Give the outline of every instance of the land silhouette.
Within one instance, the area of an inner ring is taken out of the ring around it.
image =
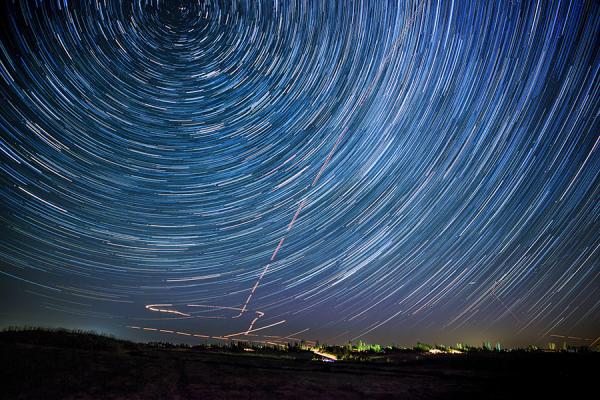
[[[196,346],[163,342],[137,343],[89,332],[37,329],[8,329],[0,332],[3,385],[0,398],[7,399],[180,399],[241,398],[250,399],[387,398],[420,399],[451,398],[469,399],[522,397],[541,398],[593,398],[594,379],[600,353],[585,350],[550,352],[535,349],[508,351],[480,348],[466,348],[460,353],[444,347],[421,344],[409,349],[360,344],[352,346],[323,346],[309,348],[301,343],[291,343],[286,346],[261,346],[240,342],[228,345],[205,344]]]

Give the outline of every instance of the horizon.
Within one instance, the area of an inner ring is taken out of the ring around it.
[[[598,111],[600,107],[600,3],[571,1],[541,5],[428,1],[321,3],[254,1],[134,1],[128,2],[6,2],[0,6],[0,319],[0,327],[33,325],[105,332],[116,337],[144,339],[144,327],[184,340],[317,340],[321,343],[442,344],[498,342],[509,347],[545,344],[560,336],[595,344],[600,333],[600,170]]]
[[[195,338],[170,335],[180,340],[169,340],[163,335],[148,331],[143,333],[155,340],[140,340],[137,336],[131,339],[118,336],[110,333],[91,330],[71,329],[60,327],[53,328],[41,326],[9,326],[0,328],[0,332],[13,333],[33,332],[62,333],[99,336],[111,339],[139,344],[162,344],[173,346],[201,347],[205,346],[223,348],[245,344],[256,347],[274,348],[286,348],[290,346],[301,346],[306,350],[310,349],[328,347],[342,347],[351,346],[360,350],[360,346],[370,347],[378,345],[383,352],[387,349],[404,350],[412,350],[425,352],[424,348],[441,348],[457,350],[468,352],[472,350],[497,352],[516,351],[533,351],[548,350],[561,352],[570,349],[577,349],[581,351],[600,352],[600,337],[585,343],[586,339],[574,337],[551,337],[550,341],[541,345],[534,343],[519,347],[507,346],[500,342],[484,341],[478,344],[462,342],[450,343],[418,341],[411,345],[392,343],[371,343],[360,340],[352,342],[340,343],[313,342],[302,339],[276,343],[252,340],[251,338],[234,341],[221,341],[213,339],[204,339],[200,341]]]

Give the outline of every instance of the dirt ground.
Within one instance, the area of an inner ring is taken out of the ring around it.
[[[343,362],[331,363],[271,355],[239,354],[181,349],[103,350],[78,349],[31,344],[3,342],[0,346],[3,381],[0,399],[299,399],[358,399],[363,398],[434,399],[459,399],[552,398],[596,398],[587,388],[593,388],[600,354],[530,353],[497,353],[451,356],[426,356],[415,354],[396,354],[386,362],[371,363]]]

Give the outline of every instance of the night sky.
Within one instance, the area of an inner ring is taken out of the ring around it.
[[[234,339],[273,341],[301,338],[336,344],[354,340],[411,345],[419,340],[442,343],[497,341],[508,344],[547,343],[555,334],[594,338],[600,335],[600,1],[258,1],[40,0],[2,2],[0,10],[0,325],[36,325],[91,329],[137,340],[196,341]]]

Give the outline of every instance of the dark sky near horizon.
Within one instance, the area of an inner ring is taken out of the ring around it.
[[[600,3],[596,1],[157,1],[48,1],[3,2],[0,8],[0,325],[43,325],[96,330],[141,340],[203,340],[210,337],[278,342],[301,337],[330,343],[361,339],[368,342],[412,344],[419,340],[442,343],[494,341],[516,345],[557,341],[553,334],[593,339],[600,335],[600,123]]]

